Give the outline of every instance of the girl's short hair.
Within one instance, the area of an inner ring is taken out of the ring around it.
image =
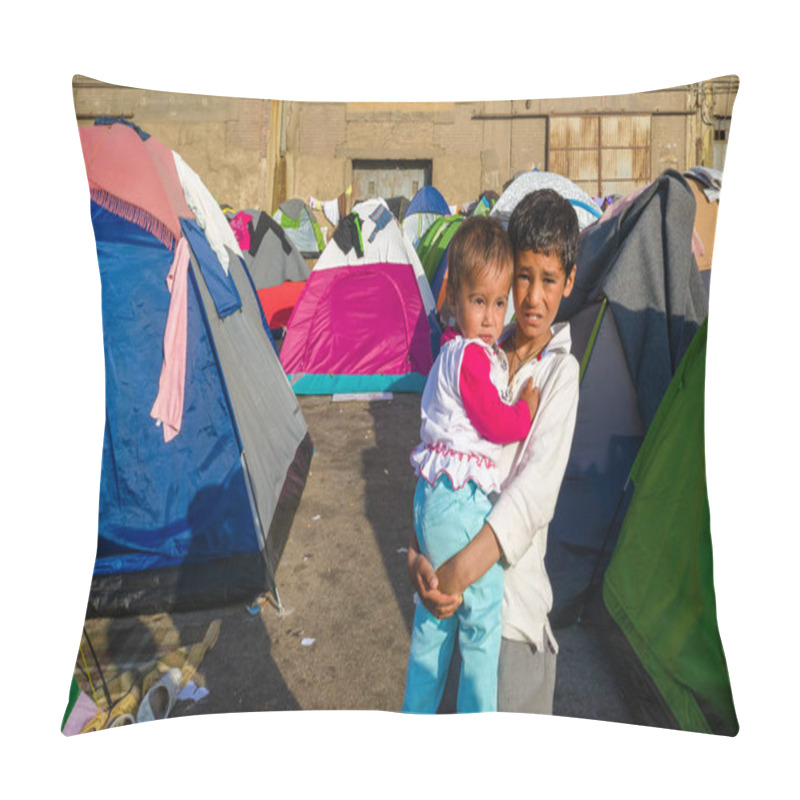
[[[495,218],[484,216],[468,217],[460,226],[452,238],[447,253],[448,262],[447,285],[451,291],[457,292],[464,281],[474,282],[477,277],[488,269],[513,271],[513,253],[508,235],[500,222]]]

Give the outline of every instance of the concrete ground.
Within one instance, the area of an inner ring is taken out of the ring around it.
[[[209,691],[202,699],[179,701],[171,717],[238,711],[362,709],[400,711],[414,604],[405,566],[415,480],[407,459],[418,438],[419,396],[397,394],[390,400],[333,402],[330,397],[300,397],[300,402],[315,448],[307,484],[276,574],[282,610],[271,599],[257,607],[238,605],[218,609],[142,617],[86,620],[87,633],[107,678],[132,667],[142,669],[176,648],[200,642],[213,619],[222,621],[218,641],[203,657],[193,681]],[[590,624],[555,631],[560,646],[554,713],[565,716],[633,723],[611,665],[606,661],[595,629]],[[85,685],[84,673],[76,666],[76,677]]]

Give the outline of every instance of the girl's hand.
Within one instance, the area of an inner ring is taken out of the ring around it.
[[[410,546],[409,550],[408,565],[409,577],[412,585],[426,609],[437,618],[442,619],[452,616],[463,601],[463,596],[444,594],[438,590],[438,579],[432,565],[425,556]]]
[[[524,400],[527,404],[529,409],[531,420],[532,422],[534,418],[539,405],[539,389],[533,385],[533,379],[531,378],[523,387],[520,392],[520,399]]]

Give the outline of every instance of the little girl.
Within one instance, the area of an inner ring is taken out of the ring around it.
[[[443,335],[441,350],[430,372],[421,401],[421,443],[410,455],[418,480],[414,503],[414,543],[436,568],[461,549],[479,532],[491,507],[490,493],[500,491],[496,460],[503,444],[526,438],[538,405],[538,391],[527,383],[515,405],[508,405],[500,398],[507,388],[508,370],[506,358],[496,343],[502,330],[513,272],[513,256],[507,233],[495,218],[474,216],[463,223],[451,241],[448,253],[447,302],[455,317],[455,330],[448,328]],[[409,713],[435,713],[441,699],[457,634],[462,658],[457,704],[457,712],[496,711],[497,669],[501,636],[502,568],[498,562],[464,592],[463,602],[454,616],[438,620],[419,602],[416,607],[402,711]]]

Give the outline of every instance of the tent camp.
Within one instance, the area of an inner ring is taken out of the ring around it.
[[[490,215],[497,217],[506,224],[514,208],[524,196],[538,189],[549,188],[553,189],[570,201],[576,211],[581,231],[602,216],[602,212],[594,200],[581,188],[564,176],[555,173],[533,170],[522,173],[513,179],[491,208]]]
[[[326,243],[315,215],[309,205],[299,198],[292,198],[281,203],[272,216],[277,223],[282,227],[303,258],[317,258],[324,249]]]
[[[408,206],[402,219],[402,228],[411,243],[415,247],[433,222],[438,218],[450,215],[450,210],[442,194],[434,186],[423,186],[414,196]]]
[[[553,626],[560,627],[576,621],[591,603],[590,620],[604,627],[607,649],[641,723],[732,735],[738,730],[723,651],[716,622],[703,442],[704,365],[708,294],[691,248],[696,206],[691,188],[679,173],[668,170],[642,191],[618,213],[582,231],[576,280],[572,295],[563,302],[557,319],[570,321],[574,353],[581,362],[580,400],[572,449],[548,538],[547,565],[554,591]],[[597,588],[602,585],[602,603],[596,604]]]
[[[580,360],[580,394],[573,444],[548,537],[546,562],[555,597],[550,621],[558,629],[580,620],[604,626],[606,648],[643,724],[731,734],[738,730],[724,657],[716,623],[703,442],[704,364],[708,293],[691,248],[696,199],[682,175],[668,169],[614,215],[582,230],[574,291],[562,301],[557,320],[570,322],[573,354]],[[604,604],[597,600],[601,585]]]
[[[146,141],[124,124],[79,129],[91,194],[91,209],[101,278],[106,380],[106,416],[101,475],[98,545],[88,609],[89,615],[116,616],[217,605],[250,598],[274,587],[274,572],[304,487],[312,450],[307,428],[279,362],[250,277],[227,220],[198,176],[171,150],[150,136]]]
[[[694,196],[679,173],[666,170],[621,213],[585,229],[581,235],[575,283],[572,294],[562,302],[557,319],[570,321],[573,353],[581,363],[580,399],[572,449],[548,538],[547,564],[554,590],[554,623],[572,622],[599,561],[608,562],[624,511],[624,488],[634,459],[676,368],[708,311],[708,296],[691,250],[692,230],[695,211]]]
[[[431,291],[418,258],[384,201],[375,199],[356,204],[350,214],[342,220],[312,272],[289,320],[281,352],[281,361],[297,394],[323,394],[376,391],[422,391],[440,335]]]
[[[242,252],[246,265],[251,276],[270,328],[274,335],[278,335],[286,325],[296,302],[310,273],[308,266],[285,230],[264,211],[248,210],[244,218],[247,222],[246,248]]]
[[[587,194],[570,180],[558,174],[534,170],[522,173],[513,179],[499,198],[494,199],[494,193],[486,192],[482,194],[477,206],[470,210],[471,214],[489,215],[498,218],[506,227],[512,211],[524,196],[538,189],[551,188],[569,200],[576,212],[581,230],[596,222],[602,215],[599,208]],[[418,242],[416,248],[436,301],[437,309],[441,309],[444,303],[447,279],[447,252],[450,241],[465,217],[461,214],[436,217]],[[506,324],[513,318],[513,303],[508,300]]]
[[[710,277],[713,258],[713,250],[719,201],[719,192],[722,180],[722,173],[708,168],[695,167],[682,173],[695,198],[695,214],[692,235],[692,250],[707,292],[710,292]],[[643,185],[624,196],[618,197],[607,205],[599,223],[619,214],[635,201],[638,196],[649,187]]]
[[[484,216],[488,215],[500,196],[492,190],[486,190],[481,193],[478,199],[467,203],[461,204],[458,209],[458,213],[467,216]]]

